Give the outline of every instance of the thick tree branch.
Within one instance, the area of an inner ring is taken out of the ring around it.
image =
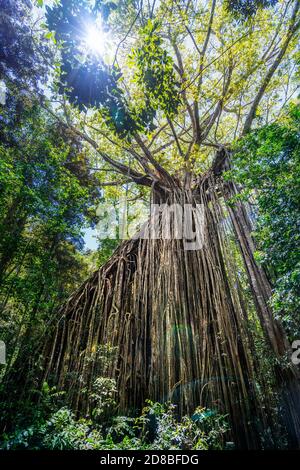
[[[220,115],[223,109],[226,96],[228,92],[231,81],[233,69],[233,65],[230,65],[228,69],[227,77],[225,83],[224,82],[223,93],[222,98],[218,101],[217,105],[211,115],[201,124],[201,128],[203,129],[201,136],[201,142],[206,139],[210,131],[216,120]]]
[[[171,41],[177,60],[178,65],[176,66],[175,64],[175,69],[176,69],[180,77],[182,85],[184,84],[186,80],[185,76],[184,71],[183,61],[177,44],[176,41]],[[193,129],[194,139],[195,141],[197,138],[197,130],[195,118],[192,107],[189,102],[187,97],[185,88],[183,86],[182,93],[183,100],[187,108],[188,113],[191,120],[192,125]]]
[[[165,168],[164,168],[156,161],[148,147],[146,146],[141,138],[138,134],[135,134],[134,137],[136,141],[144,153],[148,160],[154,167],[157,172],[157,179],[158,181],[161,177],[163,181],[165,181],[168,186],[172,188],[174,185],[174,181],[170,174],[169,174]]]
[[[183,157],[183,152],[181,148],[180,144],[176,131],[172,122],[169,118],[168,121],[168,122],[175,140],[178,151],[180,156]]]

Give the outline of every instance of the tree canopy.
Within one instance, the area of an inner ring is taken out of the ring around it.
[[[56,6],[47,8],[46,18],[49,29],[54,32],[60,50],[61,64],[58,71],[57,90],[65,95],[75,107],[68,111],[69,126],[94,147],[102,163],[108,164],[137,183],[149,185],[158,178],[166,185],[170,174],[191,185],[191,174],[199,174],[209,167],[212,161],[213,150],[228,145],[249,131],[251,127],[268,123],[276,118],[287,100],[293,97],[298,85],[294,78],[297,67],[299,16],[299,2],[215,2],[178,1],[142,2],[110,2],[104,17],[100,16],[102,2],[61,2]],[[104,41],[108,50],[113,45],[111,54],[101,56],[85,46],[86,29],[92,22],[103,31],[103,37],[94,40]],[[86,108],[84,120],[75,112],[76,107]],[[65,122],[64,109],[55,113]]]

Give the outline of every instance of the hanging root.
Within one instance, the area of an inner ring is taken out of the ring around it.
[[[263,445],[259,436],[269,428],[268,445],[275,445],[276,426],[273,421],[272,402],[251,328],[251,301],[242,288],[240,276],[242,263],[234,237],[234,229],[217,189],[218,185],[213,176],[208,173],[194,193],[183,191],[174,193],[166,204],[201,204],[204,210],[202,225],[203,247],[194,250],[186,251],[183,239],[144,239],[140,237],[124,242],[117,250],[110,261],[93,274],[69,299],[60,311],[61,317],[55,332],[45,351],[48,363],[45,379],[52,379],[62,389],[66,390],[71,403],[76,412],[88,414],[92,411],[89,396],[96,378],[102,376],[114,378],[117,384],[119,412],[128,412],[141,408],[146,398],[158,401],[170,400],[178,405],[179,413],[192,413],[197,406],[212,408],[229,415],[233,439],[239,447],[256,448]]]

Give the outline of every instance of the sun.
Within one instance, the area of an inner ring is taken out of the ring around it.
[[[106,47],[106,36],[104,32],[100,26],[90,25],[86,28],[86,35],[84,40],[84,44],[90,53],[101,56],[105,53]]]

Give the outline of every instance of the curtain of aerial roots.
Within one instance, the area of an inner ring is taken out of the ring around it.
[[[184,239],[178,238],[176,226],[169,239],[148,239],[145,235],[123,243],[108,263],[92,275],[71,297],[62,310],[54,342],[48,350],[49,365],[46,378],[53,377],[61,389],[66,390],[75,411],[91,413],[90,392],[96,379],[102,376],[116,378],[119,412],[127,412],[142,408],[145,399],[176,402],[180,413],[191,413],[200,405],[229,415],[232,429],[232,437],[239,446],[258,447],[258,436],[263,430],[272,428],[270,407],[271,403],[250,332],[246,308],[248,302],[244,299],[238,274],[242,269],[234,262],[238,258],[235,245],[232,241],[232,228],[216,190],[217,184],[212,175],[208,173],[194,193],[179,191],[168,198],[168,204],[202,204],[201,235],[203,246],[188,250]],[[194,227],[200,221],[194,219]],[[195,209],[193,217],[198,217]]]

